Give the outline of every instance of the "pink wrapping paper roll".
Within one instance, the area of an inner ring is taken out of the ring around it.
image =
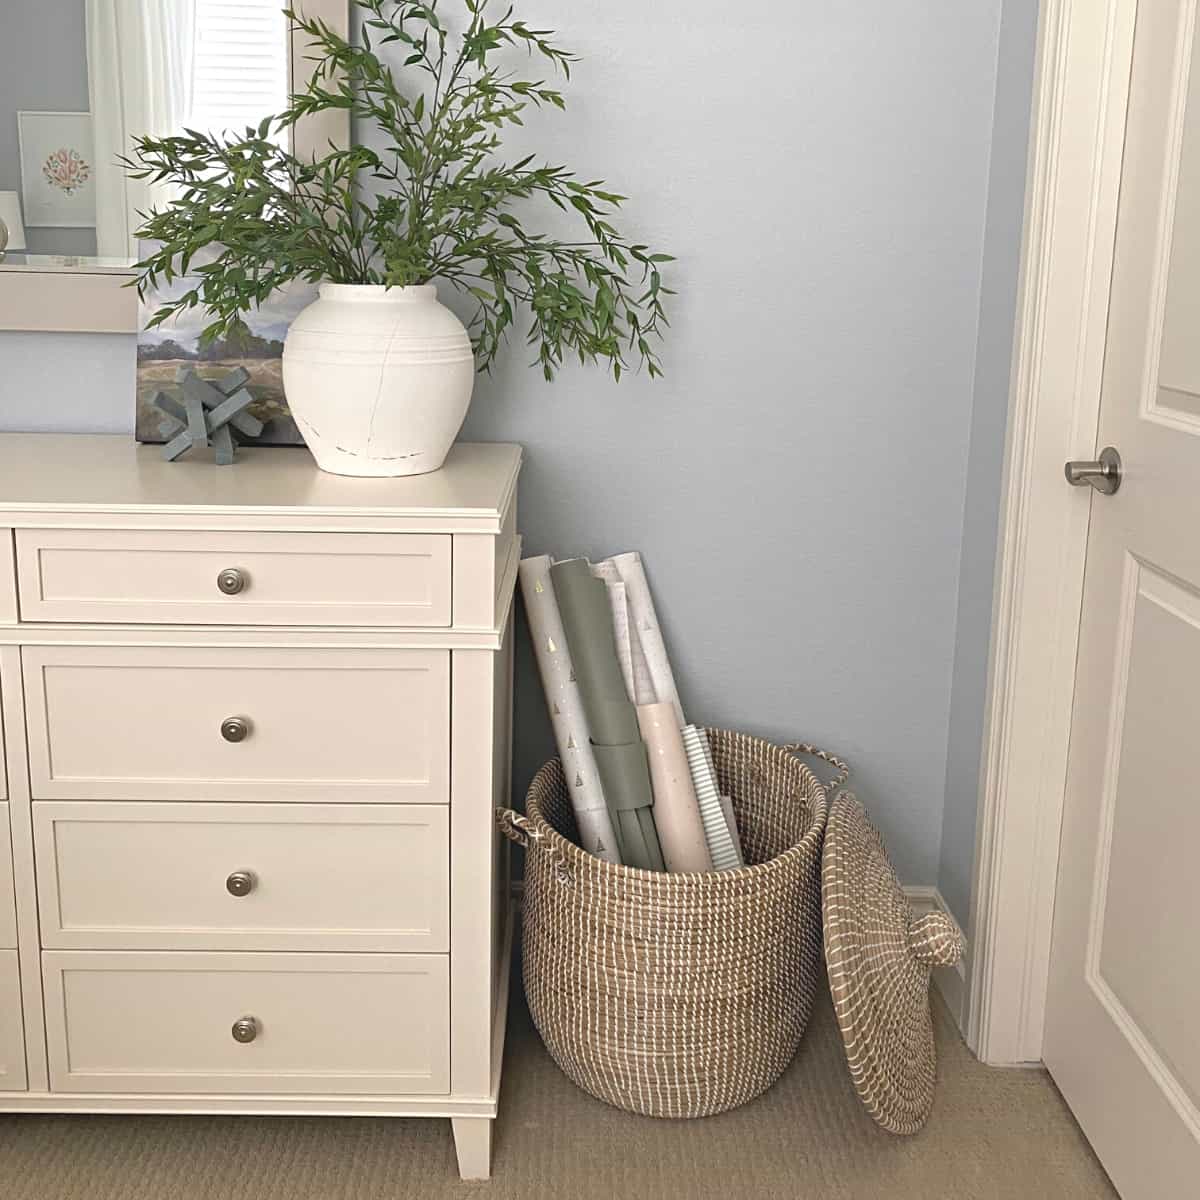
[[[637,706],[639,728],[647,749],[654,796],[654,817],[666,866],[669,872],[707,872],[713,869],[675,706],[669,701]]]

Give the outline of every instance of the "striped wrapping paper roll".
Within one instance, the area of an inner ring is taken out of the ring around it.
[[[742,849],[738,832],[736,817],[731,797],[721,795],[720,800],[722,809],[738,858],[738,866],[745,866],[744,853]]]
[[[738,861],[737,866],[744,866],[745,862],[731,797],[721,795],[720,800],[723,814]],[[704,731],[700,729],[701,737],[701,742],[710,775],[716,785],[717,777],[715,764],[710,740]]]
[[[714,870],[734,869],[741,865],[741,855],[730,833],[723,808],[706,734],[693,724],[683,727],[683,739],[693,780],[702,823]]]

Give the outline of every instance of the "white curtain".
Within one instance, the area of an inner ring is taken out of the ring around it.
[[[129,178],[117,163],[118,156],[130,154],[136,136],[167,136],[180,131],[190,110],[195,38],[195,0],[86,0],[88,69],[97,174],[97,253],[103,257],[136,257],[139,215],[170,201],[169,186]]]

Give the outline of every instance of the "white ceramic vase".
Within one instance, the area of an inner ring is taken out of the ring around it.
[[[281,370],[289,408],[320,469],[334,474],[372,477],[414,475],[438,470],[463,423],[471,398],[475,372],[473,351],[467,331],[455,315],[438,301],[435,284],[389,289],[380,286],[323,283],[317,300],[298,315],[286,337]]]

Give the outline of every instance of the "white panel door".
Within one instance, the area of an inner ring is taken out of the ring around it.
[[[1116,495],[1093,494],[1043,1057],[1125,1200],[1171,1200],[1200,1194],[1200,895],[1196,890],[1200,844],[1200,393],[1200,58],[1196,37],[1196,0],[1159,0],[1139,4],[1098,443],[1117,447],[1124,461],[1124,479]]]

